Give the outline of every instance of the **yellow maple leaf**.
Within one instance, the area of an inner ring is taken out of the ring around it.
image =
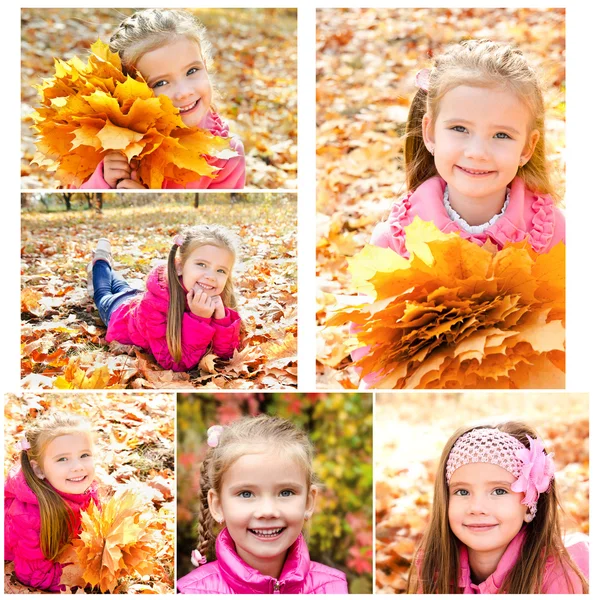
[[[187,127],[169,98],[163,95],[155,97],[153,91],[139,75],[135,78],[123,74],[119,56],[111,52],[107,44],[98,40],[91,47],[91,54],[86,63],[75,57],[67,61],[55,59],[55,75],[44,80],[37,88],[41,104],[32,115],[37,151],[32,162],[54,172],[64,186],[79,187],[94,171],[107,151],[122,151],[129,160],[136,158],[140,161],[139,180],[150,188],[161,188],[165,177],[183,186],[203,176],[215,177],[219,169],[209,164],[206,157],[223,155],[228,157],[237,155],[229,146],[230,139],[216,136],[207,131]]]

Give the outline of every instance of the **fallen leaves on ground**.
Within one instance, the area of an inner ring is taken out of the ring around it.
[[[556,483],[562,509],[561,517],[562,527],[567,533],[578,532],[589,534],[589,420],[588,395],[560,392],[521,393],[467,392],[460,394],[443,392],[432,393],[430,398],[421,394],[401,392],[397,394],[381,393],[376,397],[374,437],[374,466],[376,481],[376,592],[381,593],[404,593],[413,555],[428,524],[433,498],[433,488],[440,455],[447,440],[459,427],[480,420],[519,419],[534,427],[544,441],[546,449],[555,453]]]
[[[561,242],[546,254],[536,254],[527,241],[507,244],[500,250],[489,244],[479,246],[455,233],[444,234],[432,223],[423,222],[417,217],[405,229],[408,260],[390,249],[368,246],[351,260],[349,266],[355,288],[368,295],[369,301],[353,296],[352,305],[344,308],[328,320],[329,326],[353,323],[358,347],[369,347],[367,353],[354,362],[371,387],[387,389],[472,388],[565,388],[565,245]]]
[[[463,8],[331,8],[317,10],[316,104],[317,108],[317,311],[317,388],[356,387],[359,379],[349,355],[352,350],[347,326],[326,326],[329,315],[344,305],[344,298],[353,294],[352,283],[347,270],[347,260],[369,243],[373,227],[387,217],[391,204],[406,192],[403,165],[403,134],[411,100],[415,92],[415,75],[449,44],[471,37],[483,37],[515,43],[544,74],[549,87],[545,95],[547,148],[552,168],[558,179],[557,190],[564,197],[565,57],[565,9]]]
[[[102,505],[101,512],[92,503],[83,515],[83,528],[80,538],[65,548],[60,561],[76,563],[68,572],[68,593],[81,593],[86,584],[116,593],[173,593],[175,526],[174,429],[175,395],[162,393],[42,393],[25,392],[19,395],[7,395],[4,412],[5,430],[5,475],[19,457],[18,443],[28,422],[50,410],[63,410],[83,415],[90,420],[95,437],[95,473]],[[21,585],[14,576],[12,563],[5,564],[5,593],[34,593],[38,590]]]
[[[229,123],[231,131],[243,141],[246,154],[246,187],[265,189],[295,189],[297,184],[297,23],[296,9],[254,9],[213,8],[207,9],[189,9],[207,26],[207,38],[213,44],[211,79],[216,91],[215,102],[218,111]],[[35,152],[31,115],[37,100],[34,86],[53,73],[54,57],[66,61],[76,55],[83,56],[97,38],[108,40],[122,20],[132,13],[133,9],[81,8],[25,8],[21,10],[22,34],[22,75],[21,79],[22,115],[22,138],[21,187],[25,189],[56,188],[58,183],[53,174],[30,163]]]
[[[22,384],[23,388],[98,389],[220,388],[233,389],[265,388],[286,389],[297,386],[297,311],[296,200],[289,195],[275,194],[272,201],[251,195],[249,202],[230,205],[203,204],[197,209],[179,205],[160,205],[137,208],[105,209],[99,217],[91,211],[46,214],[25,212],[22,217],[22,363]],[[238,292],[239,311],[246,329],[242,347],[228,362],[206,355],[198,368],[186,374],[161,369],[150,354],[132,346],[105,342],[105,328],[87,291],[86,268],[98,238],[110,238],[117,271],[140,288],[149,271],[168,255],[174,235],[184,226],[196,223],[225,223],[242,239],[241,256],[235,267],[235,285]]]

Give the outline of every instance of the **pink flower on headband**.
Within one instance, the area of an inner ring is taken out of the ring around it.
[[[200,552],[196,549],[192,551],[191,556],[191,560],[192,564],[196,567],[198,567],[201,565],[206,564],[207,560],[206,556],[202,556]]]
[[[184,237],[182,234],[178,234],[175,236],[173,241],[175,245],[179,246],[183,245],[184,241]]]
[[[525,494],[522,504],[531,505],[536,503],[540,494],[549,491],[550,483],[554,476],[555,467],[552,458],[553,454],[546,454],[544,451],[544,444],[539,440],[528,437],[530,445],[530,450],[525,448],[516,452],[516,456],[523,464],[521,472],[516,482],[512,484],[511,489],[515,492],[524,492]]]
[[[428,92],[429,88],[430,75],[431,71],[426,68],[421,70],[417,74],[415,78],[415,82],[416,86],[423,90],[423,91]]]
[[[27,439],[25,434],[24,433],[20,442],[20,446],[21,450],[26,451],[30,449],[32,447]]]
[[[207,437],[208,435],[207,442],[208,446],[213,447],[217,447],[219,442],[220,437],[223,431],[223,427],[218,425],[210,427],[207,432]]]

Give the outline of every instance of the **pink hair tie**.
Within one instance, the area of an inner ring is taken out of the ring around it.
[[[184,236],[181,234],[177,234],[174,238],[173,243],[178,246],[182,246],[184,242]]]
[[[27,439],[25,434],[23,434],[22,438],[20,441],[20,447],[22,451],[27,451],[32,447]]]
[[[418,72],[415,78],[415,83],[417,87],[418,87],[427,93],[429,89],[430,73],[431,73],[430,69],[424,68]]]
[[[207,432],[207,445],[213,448],[218,446],[219,440],[221,435],[223,431],[223,427],[219,425],[215,425],[210,427]]]
[[[191,560],[192,564],[196,567],[206,564],[207,560],[206,556],[202,556],[200,552],[196,549],[192,551],[191,556]]]

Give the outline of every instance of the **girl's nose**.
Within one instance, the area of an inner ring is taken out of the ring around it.
[[[485,505],[485,499],[480,496],[479,494],[475,494],[469,504],[469,512],[472,514],[485,514],[488,512]]]
[[[192,89],[186,82],[180,82],[175,85],[173,92],[173,98],[171,99],[181,102],[186,99],[189,99],[192,93]]]
[[[487,145],[484,140],[478,136],[473,136],[468,142],[465,149],[465,154],[468,158],[481,159],[486,159],[488,155]]]
[[[273,499],[264,499],[263,497],[260,501],[254,515],[257,518],[277,518],[281,515],[276,504]]]

